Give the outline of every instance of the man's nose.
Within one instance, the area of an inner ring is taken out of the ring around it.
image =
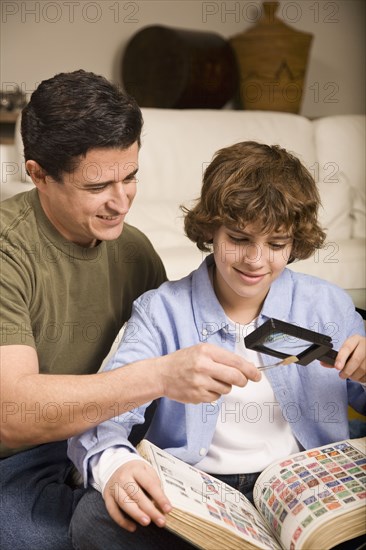
[[[123,183],[119,182],[111,186],[111,190],[110,196],[108,200],[108,205],[118,209],[119,212],[121,213],[128,210],[130,203],[130,199],[128,194]]]

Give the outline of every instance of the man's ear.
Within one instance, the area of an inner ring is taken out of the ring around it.
[[[34,160],[28,160],[25,165],[27,172],[31,178],[33,182],[40,191],[42,191],[47,182],[46,181],[47,175],[43,168]]]

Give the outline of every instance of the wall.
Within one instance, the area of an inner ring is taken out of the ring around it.
[[[39,1],[1,0],[1,89],[10,91],[18,84],[28,95],[41,80],[61,71],[68,71],[80,68],[93,71],[119,82],[122,54],[127,41],[142,27],[154,24],[216,32],[227,38],[251,27],[258,19],[261,9],[259,1],[143,0],[124,1],[120,0],[75,0]],[[365,112],[365,65],[364,61],[365,27],[365,4],[363,0],[343,0],[333,1],[301,0],[293,1],[281,0],[277,14],[287,23],[298,30],[311,31],[314,35],[302,109],[302,114],[311,117],[326,115]]]

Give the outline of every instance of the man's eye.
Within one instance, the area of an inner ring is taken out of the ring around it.
[[[105,189],[106,187],[106,185],[102,185],[100,186],[96,186],[88,189],[90,192],[95,193],[99,192]]]
[[[137,179],[136,175],[133,176],[125,178],[126,179],[122,182],[126,184],[130,183],[138,181],[137,180]]]

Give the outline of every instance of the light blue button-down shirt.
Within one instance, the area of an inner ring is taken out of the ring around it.
[[[143,359],[164,355],[201,342],[210,342],[234,352],[236,335],[235,330],[217,299],[209,279],[208,268],[213,262],[213,255],[207,257],[198,269],[179,281],[167,282],[158,289],[147,292],[134,303],[132,315],[118,349],[107,365],[107,371]],[[340,379],[338,371],[322,367],[317,360],[307,366],[293,365],[273,369],[266,373],[285,418],[290,424],[294,435],[303,448],[309,448],[348,438],[348,402],[361,412],[366,408],[366,392],[360,383]],[[363,320],[356,311],[350,298],[343,290],[323,280],[286,269],[274,282],[267,296],[258,320],[258,326],[272,317],[332,336],[335,349],[339,348],[346,338],[354,334],[364,334]],[[162,397],[146,436],[150,441],[188,463],[196,466],[207,452],[213,438],[222,398],[213,404],[184,404]],[[87,482],[90,458],[111,446],[122,446],[136,452],[127,439],[134,424],[143,423],[147,404],[106,422],[69,441],[69,455]],[[273,363],[273,358],[263,355],[263,365]]]

